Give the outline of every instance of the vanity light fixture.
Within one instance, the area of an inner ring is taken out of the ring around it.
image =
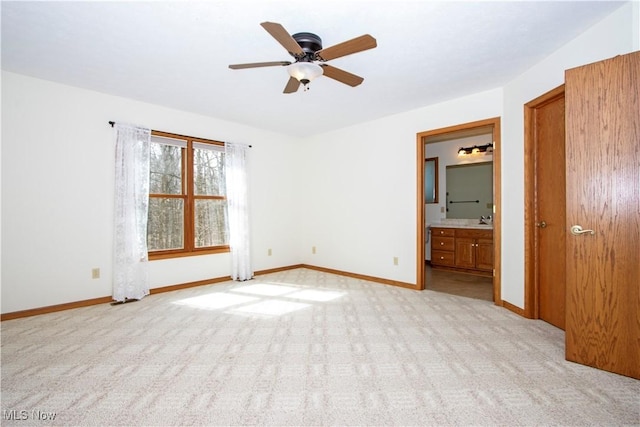
[[[489,153],[493,152],[493,143],[478,146],[476,145],[469,147],[461,147],[458,151],[458,156],[463,156],[473,154]]]

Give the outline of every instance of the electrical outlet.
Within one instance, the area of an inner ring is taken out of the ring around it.
[[[100,268],[93,268],[91,271],[92,279],[99,279],[100,277]]]
[[[445,208],[443,205],[440,209],[441,214],[442,213],[445,213]]]
[[[268,256],[272,256],[272,250],[270,247],[268,250]]]
[[[393,264],[397,266],[398,264],[398,257],[394,257],[393,260]]]
[[[312,246],[311,250],[312,254],[316,254],[316,247],[314,246]]]

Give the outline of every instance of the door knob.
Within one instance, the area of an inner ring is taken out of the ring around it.
[[[538,223],[536,223],[536,226],[540,228],[546,228],[547,224],[544,220]]]
[[[590,229],[584,229],[579,225],[572,225],[570,229],[571,234],[576,235],[581,235],[587,233],[593,235],[595,235],[595,231]]]

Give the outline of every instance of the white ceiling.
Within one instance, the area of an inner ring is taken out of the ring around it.
[[[500,87],[621,6],[625,2],[487,1],[224,1],[193,2],[2,2],[2,69],[13,72],[219,118],[292,135],[307,135],[344,127],[477,92]],[[322,37],[324,48],[367,33],[377,38],[378,48],[331,60],[330,64],[366,78],[362,85],[352,88],[323,76],[310,84],[310,91],[283,95],[288,76],[284,67],[230,70],[227,65],[236,63],[291,60],[287,52],[259,24],[264,21],[279,22],[291,33],[312,32]]]

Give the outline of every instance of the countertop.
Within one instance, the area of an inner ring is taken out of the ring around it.
[[[494,225],[490,224],[471,224],[467,223],[465,224],[443,223],[431,223],[429,226],[433,228],[449,228],[472,229],[479,229],[492,230]]]

